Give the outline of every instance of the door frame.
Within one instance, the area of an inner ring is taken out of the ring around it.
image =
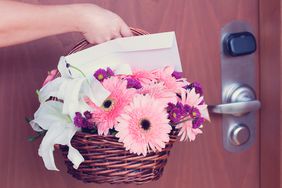
[[[282,131],[281,119],[282,99],[282,75],[281,77],[282,69],[282,47],[281,49],[282,39],[281,35],[282,29],[282,16],[281,14],[282,4],[280,0],[259,0],[259,44],[260,72],[259,70],[260,78],[260,99],[262,103],[262,108],[260,112],[260,188],[275,188],[282,187],[282,144],[282,140],[280,132]]]

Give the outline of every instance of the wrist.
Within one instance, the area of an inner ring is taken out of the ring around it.
[[[82,33],[86,32],[85,29],[85,25],[87,25],[87,21],[88,19],[87,15],[86,11],[87,12],[89,8],[97,7],[97,6],[92,4],[88,4],[84,3],[85,4],[76,4],[66,5],[67,10],[68,9],[70,16],[70,26],[74,32],[82,32]],[[91,10],[93,10],[92,8]]]
[[[41,15],[44,15],[40,18],[43,20],[41,20],[43,24],[49,27],[52,26],[52,30],[57,33],[53,34],[57,34],[69,32],[78,32],[79,30],[79,26],[78,24],[79,20],[77,11],[75,7],[75,4],[71,5],[52,5],[48,6],[44,5],[38,5],[38,11],[41,11]],[[46,28],[49,29],[51,28]]]
[[[69,5],[59,5],[61,10],[60,11],[60,17],[61,23],[58,25],[63,26],[64,26],[68,33],[69,32],[79,32],[80,30],[79,26],[80,18],[79,14],[81,14],[77,11],[80,11],[76,8],[76,4],[71,4]]]
[[[82,18],[81,13],[81,11],[78,4],[72,4],[68,5],[63,5],[64,13],[63,15],[67,16],[65,18],[66,24],[70,32],[79,32],[81,31],[80,27]]]

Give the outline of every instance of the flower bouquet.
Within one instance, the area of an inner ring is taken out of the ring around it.
[[[203,124],[209,117],[202,89],[199,83],[190,83],[182,76],[181,72],[174,71],[173,67],[167,66],[158,69],[150,70],[131,69],[130,65],[125,69],[106,67],[93,70],[91,75],[87,75],[78,68],[66,63],[66,67],[70,73],[74,71],[81,73],[81,78],[72,79],[62,76],[58,77],[58,70],[53,70],[45,80],[44,85],[38,93],[41,104],[30,123],[33,129],[41,134],[45,134],[39,149],[39,154],[42,158],[47,169],[52,170],[57,170],[53,156],[54,145],[59,144],[68,167],[68,172],[76,178],[85,182],[107,183],[135,183],[139,184],[155,180],[161,176],[173,143],[179,135],[180,141],[195,140],[196,136],[202,133]]]

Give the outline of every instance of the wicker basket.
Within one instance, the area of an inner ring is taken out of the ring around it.
[[[84,182],[91,183],[91,182],[98,183],[108,183],[112,184],[125,183],[132,183],[141,184],[149,182],[153,180],[157,180],[161,177],[172,147],[176,139],[176,133],[175,131],[170,134],[170,141],[162,151],[157,153],[151,152],[146,156],[133,154],[125,150],[123,143],[118,142],[118,138],[110,135],[106,136],[100,136],[96,134],[92,134],[81,132],[77,132],[72,139],[71,144],[75,148],[81,153],[85,160],[79,167],[78,169],[74,169],[72,163],[67,159],[68,146],[62,146],[60,148],[64,157],[65,163],[68,169],[68,173],[70,174],[75,178]],[[74,47],[69,54],[79,51],[87,47],[90,44],[85,40],[83,40]],[[132,29],[133,35],[143,35],[148,33],[139,29]]]

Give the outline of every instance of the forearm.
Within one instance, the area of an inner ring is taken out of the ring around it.
[[[0,47],[21,43],[52,35],[69,32],[75,31],[79,31],[78,25],[74,24],[78,21],[78,14],[74,11],[74,6],[70,5],[59,5],[51,6],[33,5],[14,2],[4,1],[0,1]]]

